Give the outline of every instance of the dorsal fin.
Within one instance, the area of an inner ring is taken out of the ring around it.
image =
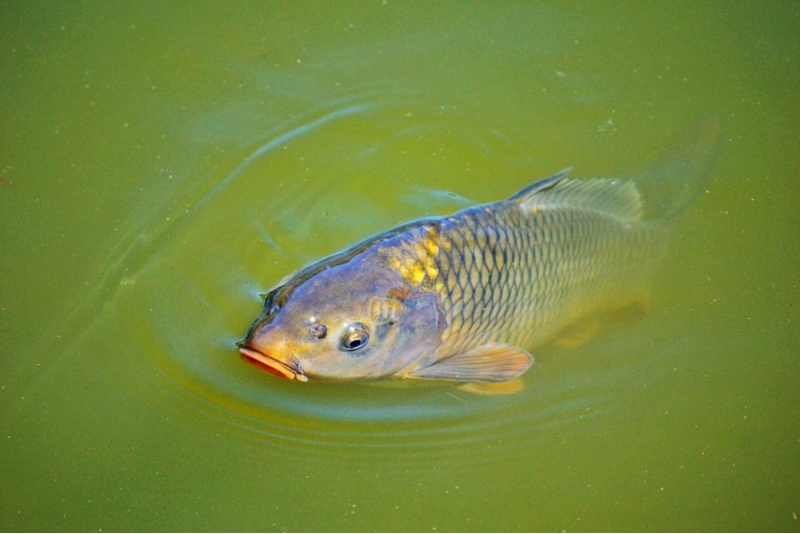
[[[545,191],[549,189],[559,182],[559,181],[567,176],[572,169],[572,167],[568,167],[553,175],[545,178],[540,179],[524,188],[508,198],[509,201],[522,202],[528,197],[535,193]]]
[[[517,202],[522,209],[531,210],[558,207],[567,207],[587,210],[605,214],[627,220],[640,220],[642,215],[642,200],[635,183],[631,181],[614,178],[571,179],[566,177],[570,169],[566,170],[538,181],[510,197],[509,201]]]

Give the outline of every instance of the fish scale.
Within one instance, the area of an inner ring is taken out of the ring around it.
[[[606,299],[612,308],[641,297],[658,254],[655,246],[663,229],[658,226],[641,222],[634,226],[603,214],[579,209],[559,208],[526,212],[513,202],[507,201],[468,209],[435,223],[430,223],[407,233],[402,245],[383,249],[391,265],[420,267],[397,267],[397,271],[407,279],[439,295],[447,324],[436,358],[462,352],[469,347],[500,341],[522,346],[538,345],[556,332],[554,327],[580,315],[582,310],[599,307],[597,302]],[[417,278],[413,274],[430,262],[436,266],[436,276]],[[438,239],[437,247],[408,245]],[[610,293],[618,293],[610,300]]]

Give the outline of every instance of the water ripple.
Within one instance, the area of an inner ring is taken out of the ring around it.
[[[270,449],[319,456],[392,454],[397,460],[444,459],[490,447],[526,447],[542,432],[579,430],[607,408],[610,391],[627,366],[582,369],[578,365],[551,372],[538,364],[524,377],[529,386],[521,393],[503,397],[475,397],[448,384],[412,384],[406,387],[311,382],[305,385],[278,380],[243,363],[233,345],[262,306],[256,295],[307,262],[399,222],[421,216],[448,213],[470,203],[458,194],[471,192],[451,177],[462,172],[465,159],[509,175],[519,166],[486,149],[499,142],[523,145],[524,141],[492,124],[479,125],[466,106],[444,111],[436,107],[411,106],[408,94],[399,99],[364,100],[348,97],[269,128],[221,174],[200,175],[148,210],[115,247],[85,309],[96,315],[80,342],[89,344],[100,331],[123,351],[122,359],[136,363],[149,384],[149,396],[185,417],[210,419]]]

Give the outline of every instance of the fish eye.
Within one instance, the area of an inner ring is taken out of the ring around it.
[[[319,323],[312,323],[309,327],[310,334],[314,337],[318,339],[322,339],[326,336],[327,332],[327,326],[323,324]]]
[[[355,351],[360,349],[367,345],[369,337],[369,330],[363,323],[354,323],[347,328],[340,341],[340,349],[347,351]]]

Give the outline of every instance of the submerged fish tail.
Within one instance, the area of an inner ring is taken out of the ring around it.
[[[645,218],[672,221],[683,215],[706,188],[707,179],[720,147],[721,135],[721,126],[718,117],[710,117],[696,124],[689,129],[675,148],[668,151],[666,156],[636,177],[636,182],[644,198]]]

